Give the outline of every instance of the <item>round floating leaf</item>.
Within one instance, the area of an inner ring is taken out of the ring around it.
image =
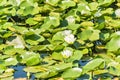
[[[54,71],[47,71],[49,72],[38,73],[34,74],[36,78],[43,78],[43,79],[47,78],[52,77],[58,74],[58,72]]]
[[[104,61],[102,58],[98,58],[94,59],[89,62],[84,66],[83,65],[83,69],[85,73],[89,71],[94,70],[101,65]]]
[[[53,34],[52,40],[55,41],[64,41],[64,37],[62,32],[57,32],[54,36]]]
[[[16,58],[9,58],[5,59],[5,66],[16,65],[18,62]]]
[[[47,70],[45,67],[39,66],[31,66],[33,67],[28,67],[24,68],[24,71],[29,72],[35,73],[39,72],[43,72]]]
[[[74,79],[80,76],[82,72],[82,69],[80,68],[71,68],[73,69],[69,69],[64,72],[63,73],[61,77],[69,79]]]
[[[32,18],[28,18],[26,21],[26,23],[30,25],[34,25],[38,23],[37,21],[36,21]]]
[[[62,54],[57,52],[53,52],[51,56],[53,59],[58,60],[63,60],[63,58]]]
[[[25,64],[30,66],[31,65],[36,65],[40,63],[41,62],[41,58],[39,54],[32,52],[27,52],[21,55],[22,58],[21,63],[27,63]]]
[[[73,54],[67,61],[71,62],[76,60],[80,60],[81,59],[83,55],[82,51],[78,50],[76,50],[76,52],[75,50]]]
[[[106,48],[110,51],[115,51],[119,49],[120,47],[120,36],[115,36],[117,37],[114,37],[107,43]]]
[[[60,7],[64,9],[75,6],[76,5],[74,1],[68,0],[69,1],[63,0],[61,3]]]

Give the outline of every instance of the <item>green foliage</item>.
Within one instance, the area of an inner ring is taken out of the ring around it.
[[[31,74],[35,76],[35,78],[42,80],[42,79],[49,80],[85,80],[83,79],[92,80],[111,80],[115,77],[120,77],[120,68],[119,70],[120,64],[120,0],[0,0],[0,80],[13,80],[15,71],[11,67],[19,64],[25,66],[24,71],[31,75]]]

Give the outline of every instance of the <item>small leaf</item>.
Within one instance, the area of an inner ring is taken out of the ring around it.
[[[32,18],[28,18],[26,21],[26,23],[30,25],[34,25],[38,23],[37,21],[36,21]]]
[[[99,39],[99,35],[100,31],[98,30],[93,30],[93,32],[91,36],[90,35],[89,40],[94,41]]]
[[[63,60],[63,58],[62,54],[57,52],[53,52],[51,56],[53,59],[58,60]]]
[[[82,27],[90,27],[94,25],[93,22],[89,21],[85,21],[80,24]]]
[[[76,30],[81,26],[78,24],[70,24],[69,26],[68,24],[68,29],[72,30]]]

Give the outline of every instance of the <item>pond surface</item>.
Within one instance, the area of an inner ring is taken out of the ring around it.
[[[27,73],[22,70],[26,67],[22,65],[18,65],[16,66],[12,66],[11,69],[12,67],[15,71],[14,74],[14,78],[26,78],[27,77]],[[36,78],[32,75],[31,74],[30,80],[34,80]]]
[[[15,79],[20,78],[26,78],[27,77],[27,73],[24,71],[22,70],[27,66],[21,65],[16,65],[18,66],[14,66],[10,67],[13,68],[15,70],[14,75],[14,77]],[[89,62],[90,61],[84,61],[80,60],[79,63],[80,66],[83,66]],[[30,80],[34,80],[35,79],[34,75],[31,74],[30,79]],[[88,75],[84,76],[82,76],[87,78],[88,78]],[[81,80],[81,78],[78,78],[78,80]],[[82,79],[83,79],[83,78],[82,77]],[[84,78],[84,79],[85,79],[86,78]],[[87,76],[87,77],[86,77],[86,76]]]

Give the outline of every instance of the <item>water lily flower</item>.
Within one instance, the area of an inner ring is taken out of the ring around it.
[[[63,30],[63,35],[66,36],[71,34],[73,32],[70,30],[65,30],[64,32]]]
[[[120,9],[116,9],[118,10],[115,10],[115,15],[118,17],[120,17]]]
[[[73,16],[69,16],[65,19],[69,22],[67,23],[74,23],[75,22],[75,18]]]
[[[76,39],[73,34],[71,34],[66,36],[65,36],[64,40],[69,44],[73,44]]]
[[[68,57],[72,56],[72,51],[67,49],[62,52],[62,56],[65,58],[70,58]]]

